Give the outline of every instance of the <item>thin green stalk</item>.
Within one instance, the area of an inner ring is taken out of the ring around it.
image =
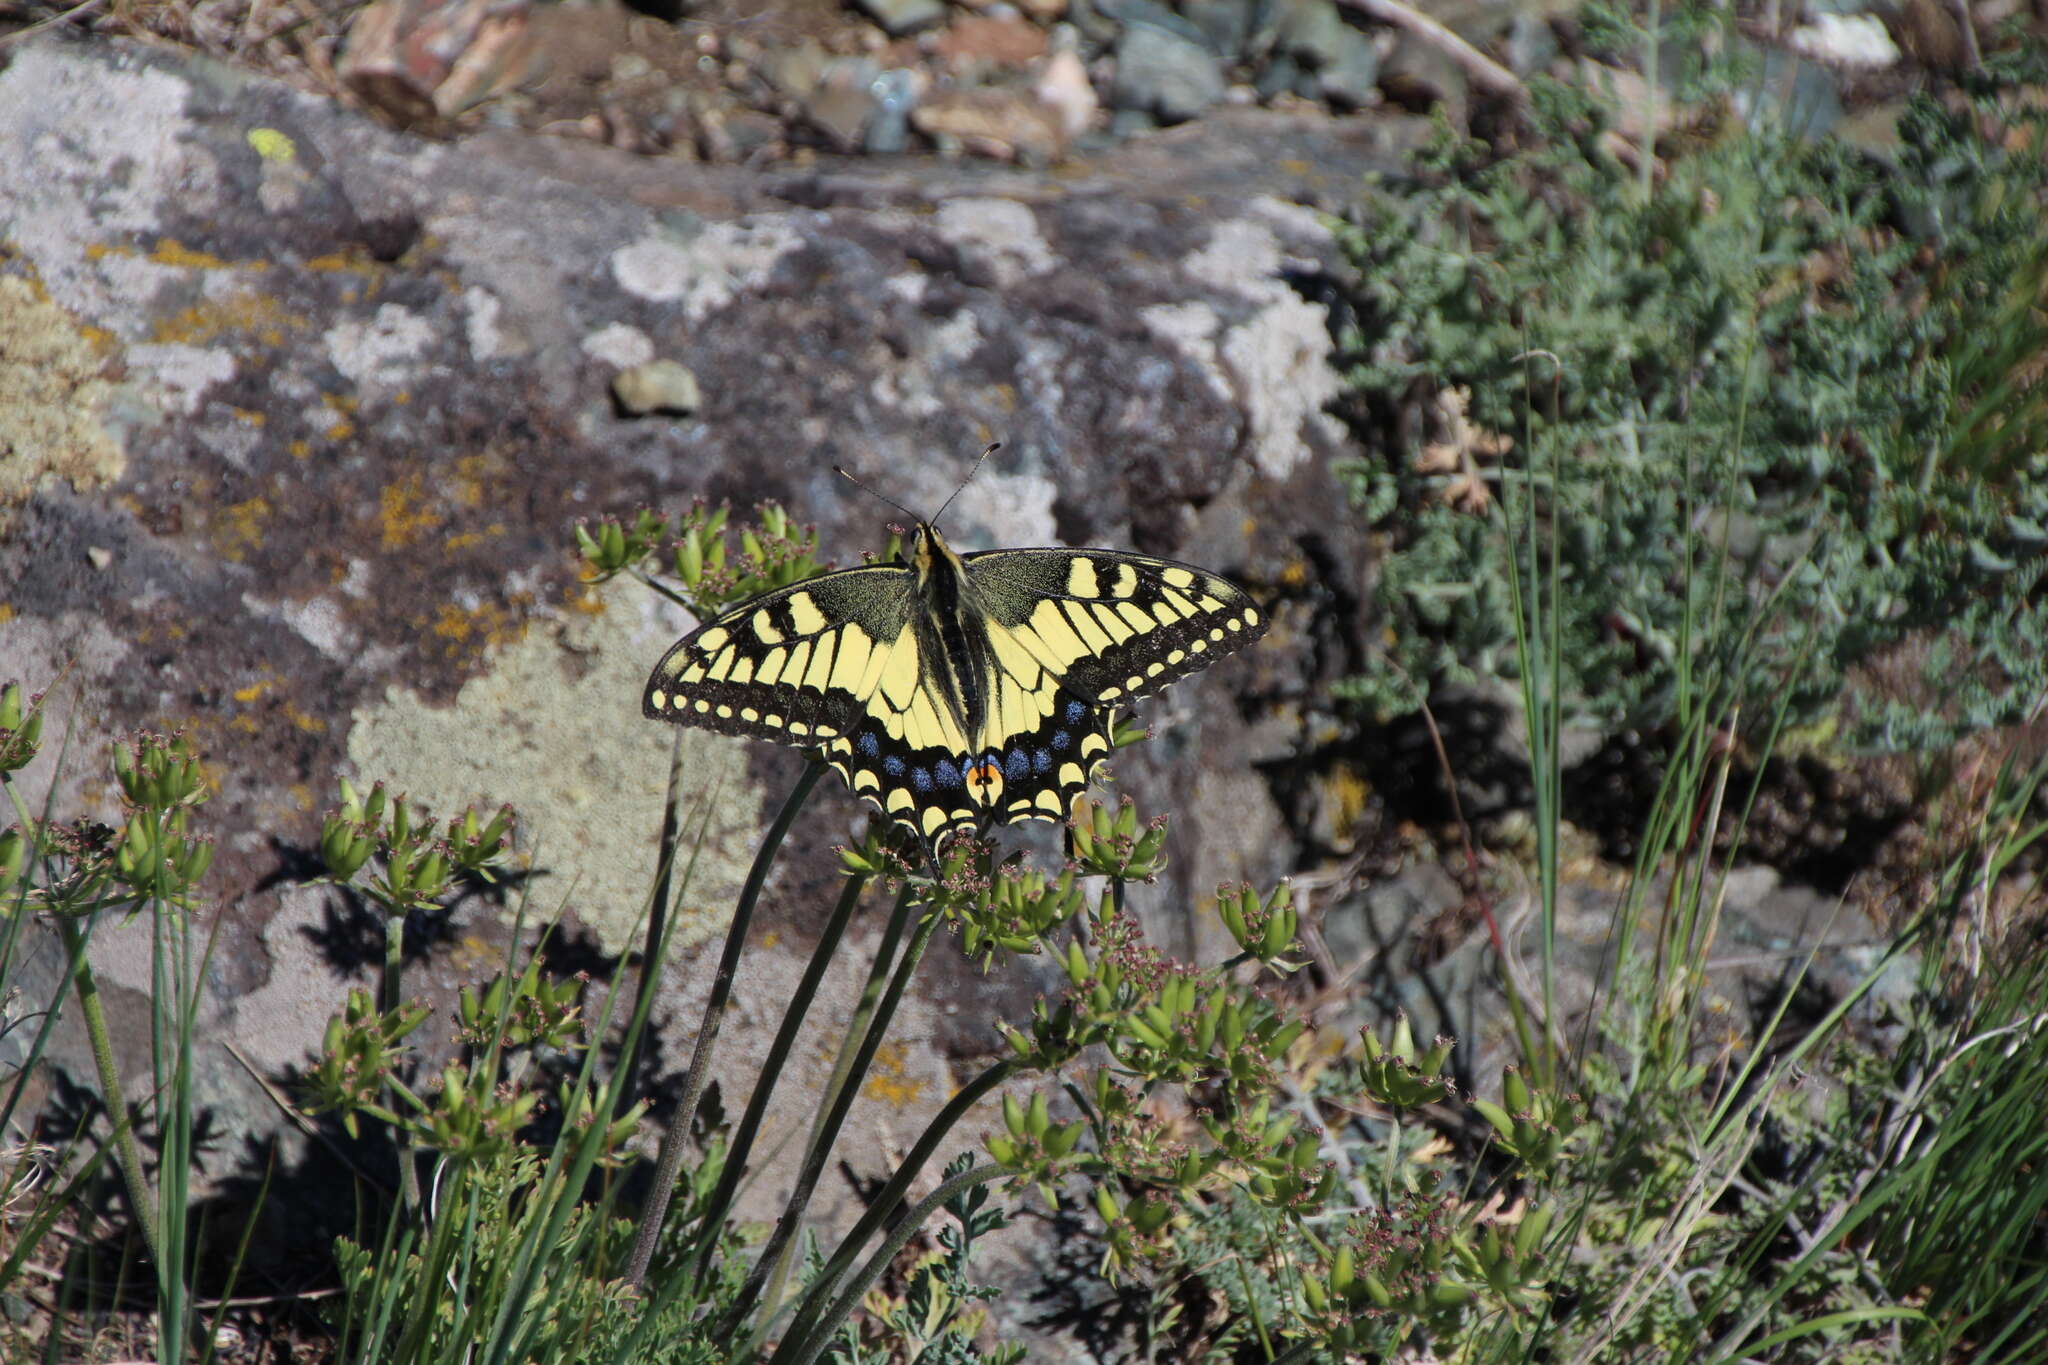
[[[62,916],[55,918],[69,959],[74,965],[72,978],[93,1055],[99,1086],[113,1124],[113,1145],[131,1207],[148,1249],[153,1265],[160,1264],[156,1201],[145,1176],[115,1058],[97,984],[85,950],[85,937],[74,918]]]
[[[385,935],[385,954],[380,977],[380,1009],[387,1014],[399,1008],[402,1001],[402,963],[404,940],[404,911],[395,907],[384,905]],[[402,1207],[409,1213],[421,1207],[417,1170],[416,1150],[410,1132],[401,1126],[394,1133],[397,1149]],[[383,1090],[382,1103],[389,1112],[397,1112],[388,1084]]]
[[[662,828],[659,835],[656,879],[650,898],[650,911],[643,942],[640,996],[650,1001],[660,982],[664,960],[657,956],[657,946],[665,939],[674,862],[682,831],[681,797],[684,777],[683,750],[683,730],[678,726],[673,735]],[[645,1034],[637,1036],[620,1060],[620,1068],[628,1078],[628,1087],[621,1099],[629,1106],[638,1098],[637,1078],[646,1047]]]
[[[792,1241],[855,1097],[930,939],[943,917],[935,910],[924,917],[898,963],[846,1077],[831,1102],[822,1131],[805,1156],[785,1209],[733,1308],[728,1311],[729,1320],[736,1325],[752,1307],[751,1291],[758,1294],[764,1266]],[[741,1358],[751,1355],[767,1325],[760,1323]]]
[[[993,1164],[972,1168],[948,1180],[911,1211],[858,1272],[800,1346],[794,1346],[796,1327],[771,1359],[770,1365],[812,1365],[827,1347],[838,1324],[847,1317],[898,1254],[935,1211],[970,1188],[1006,1177],[1007,1171]]]
[[[849,874],[840,898],[822,932],[759,1071],[757,1081],[747,1107],[731,1137],[720,1178],[704,1208],[698,1230],[695,1278],[700,1281],[708,1277],[724,1220],[737,1191],[772,1094],[798,1034],[869,878],[864,874]]]
[[[805,1295],[792,1322],[791,1336],[805,1331],[806,1322],[816,1322],[820,1303],[834,1291],[870,1237],[896,1215],[907,1197],[909,1188],[946,1136],[985,1096],[1012,1076],[1020,1064],[1008,1059],[992,1064],[954,1096],[926,1128],[883,1190],[870,1202],[866,1212],[842,1240]]]
[[[768,873],[786,833],[825,770],[822,764],[809,762],[764,837],[739,897],[699,1028],[682,1098],[665,1133],[659,1152],[652,1190],[642,1214],[626,1275],[626,1282],[637,1289],[644,1281],[672,1195],[699,1102],[709,1078],[710,1065],[756,904]]]
[[[818,1147],[833,1103],[844,1087],[883,994],[914,907],[914,886],[907,882],[901,888],[881,938],[870,961],[868,975],[849,1019],[831,1073],[821,1091],[805,1146],[806,1152]],[[797,1245],[793,1239],[784,1243],[770,1266],[768,1257],[759,1257],[748,1279],[764,1278],[766,1303],[779,1304],[794,1264]],[[742,1317],[732,1314],[728,1323],[736,1325]],[[749,1291],[743,1289],[741,1300],[750,1302]]]

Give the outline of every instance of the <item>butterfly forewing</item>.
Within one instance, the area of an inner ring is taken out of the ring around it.
[[[1197,567],[1163,559],[1105,550],[1028,549],[986,552],[965,557],[967,571],[990,618],[1028,655],[1089,703],[1101,705],[1142,697],[1258,639],[1266,630],[1265,618],[1246,593],[1219,577]]]
[[[920,674],[914,645],[907,646],[913,598],[908,572],[899,566],[844,570],[758,596],[706,624],[674,645],[655,668],[644,696],[645,715],[726,733],[807,746],[842,735],[858,721],[864,699],[886,687],[906,697]]]

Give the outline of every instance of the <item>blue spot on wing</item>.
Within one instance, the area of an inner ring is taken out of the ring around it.
[[[862,733],[856,737],[856,746],[863,755],[871,759],[877,755],[880,747],[878,738],[872,731]]]
[[[1012,783],[1020,782],[1029,774],[1031,763],[1030,757],[1023,749],[1013,749],[1006,756],[1003,763],[1006,781]]]
[[[929,792],[933,785],[931,776],[925,769],[920,768],[911,770],[911,778],[913,786],[921,793]]]
[[[933,764],[933,775],[940,786],[951,788],[962,786],[962,770],[952,760],[941,758]]]
[[[1065,718],[1067,723],[1071,725],[1080,723],[1087,713],[1087,707],[1079,701],[1069,700],[1065,706]]]
[[[1072,739],[1071,733],[1063,729],[1055,733],[1050,741],[1052,746],[1056,750],[1064,750],[1070,746]]]
[[[892,778],[901,778],[907,765],[900,756],[892,754],[885,757],[882,761],[883,771]]]
[[[1053,764],[1053,756],[1048,750],[1040,749],[1031,755],[1032,770],[1036,773],[1041,775],[1049,771]]]

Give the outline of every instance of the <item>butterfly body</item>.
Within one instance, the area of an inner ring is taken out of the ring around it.
[[[1148,693],[1258,638],[1266,621],[1242,590],[1195,566],[1110,550],[1020,549],[958,555],[933,526],[920,522],[899,563],[842,570],[761,595],[708,622],[669,650],[651,675],[642,708],[649,717],[813,749],[863,797],[934,845],[955,831],[1026,819],[1062,820],[1108,750],[1113,706]]]

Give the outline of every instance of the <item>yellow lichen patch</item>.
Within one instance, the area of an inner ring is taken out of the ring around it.
[[[420,475],[414,474],[383,489],[380,495],[379,517],[383,547],[387,549],[404,548],[441,527],[446,518],[426,505],[426,496]]]
[[[288,135],[276,129],[265,127],[254,127],[245,132],[245,139],[250,147],[264,160],[282,164],[289,164],[296,160],[296,146]]]
[[[305,712],[289,701],[285,701],[283,711],[287,719],[300,731],[313,734],[324,733],[327,728],[326,722],[318,716]]]
[[[451,603],[442,603],[431,618],[416,618],[416,624],[442,641],[444,653],[451,658],[475,657],[488,649],[518,642],[526,632],[526,609],[533,604],[531,594],[515,593],[507,603],[485,602],[472,607]]]
[[[273,680],[262,680],[234,690],[233,697],[237,702],[245,704],[252,703],[274,688],[275,684]]]
[[[276,300],[253,290],[239,290],[228,298],[202,300],[156,321],[151,329],[151,340],[164,344],[207,345],[224,336],[248,337],[267,347],[282,346],[286,331],[304,328],[307,319],[286,309]]]
[[[334,423],[326,430],[325,434],[328,439],[339,442],[348,439],[354,434],[355,428],[353,423],[343,420]]]
[[[451,494],[455,502],[464,507],[474,508],[481,505],[485,500],[488,477],[494,462],[486,455],[470,455],[459,458],[455,463]]]
[[[213,524],[213,542],[218,553],[230,562],[242,562],[250,551],[262,546],[263,527],[273,510],[265,498],[258,496],[231,505],[218,515]]]
[[[315,797],[311,787],[304,783],[294,783],[287,789],[287,793],[294,807],[302,813],[314,809]]]
[[[445,551],[452,552],[459,551],[480,543],[484,538],[481,533],[472,531],[458,533],[447,537],[442,544]]]
[[[359,409],[359,401],[353,394],[322,394],[322,404],[331,411],[343,414],[354,414]]]
[[[310,457],[311,451],[311,443],[303,439],[296,439],[289,442],[287,450],[294,459],[304,460]]]
[[[769,930],[760,937],[758,947],[763,950],[773,949],[780,941],[781,936],[779,931]]]
[[[12,620],[15,614],[14,610],[11,604],[7,603],[0,603],[0,624],[4,624]]]
[[[238,408],[229,408],[235,418],[252,427],[262,427],[266,419],[265,414],[257,410]]]
[[[160,240],[150,252],[148,258],[158,264],[181,268],[204,269],[225,269],[236,268],[235,264],[207,252],[194,250],[186,247],[177,239],[167,237]]]
[[[99,419],[112,389],[102,375],[102,356],[68,313],[45,298],[33,280],[0,276],[0,453],[0,532],[4,532],[16,508],[46,474],[62,478],[82,492],[119,478],[126,465],[122,449]]]
[[[1290,587],[1299,587],[1307,583],[1309,576],[1309,567],[1305,561],[1297,559],[1291,561],[1282,569],[1280,577],[1283,584]]]
[[[323,272],[344,272],[367,276],[374,274],[381,267],[365,252],[357,248],[339,252],[326,254],[306,260],[305,269]]]
[[[991,387],[989,394],[998,411],[1007,414],[1016,412],[1018,404],[1017,388],[1007,383],[997,383]]]
[[[260,725],[256,718],[248,714],[244,713],[235,715],[228,721],[228,729],[233,732],[241,734],[253,735],[260,732]]]
[[[874,1054],[869,1076],[863,1087],[863,1093],[869,1098],[898,1109],[907,1108],[918,1100],[926,1083],[909,1075],[906,1066],[907,1052],[901,1043],[889,1042],[881,1045]]]
[[[603,598],[589,587],[578,585],[567,589],[564,594],[564,604],[571,610],[590,616],[601,615],[606,609],[606,604]]]

